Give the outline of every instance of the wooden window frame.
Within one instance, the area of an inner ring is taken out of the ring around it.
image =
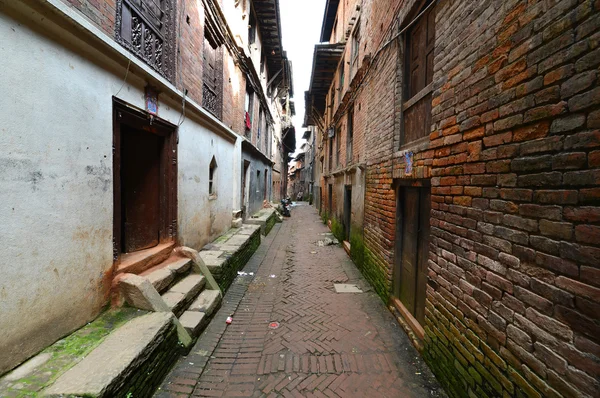
[[[223,103],[223,59],[222,46],[213,31],[208,20],[204,30],[203,53],[203,87],[202,106],[213,115],[220,120],[222,119]],[[214,75],[212,83],[208,81],[210,77],[208,66],[208,57],[213,58],[213,65]]]
[[[338,169],[341,164],[341,136],[341,129],[342,129],[341,125],[336,128],[335,147],[336,145],[336,169],[337,167]]]
[[[425,13],[408,28],[403,36],[404,49],[403,64],[404,77],[402,90],[404,99],[401,108],[402,120],[400,132],[400,148],[419,142],[428,140],[430,134],[426,127],[431,125],[431,98],[433,91],[434,84],[433,79],[433,61],[430,69],[427,61],[424,65],[425,71],[425,86],[417,92],[410,95],[412,81],[411,70],[413,64],[410,58],[412,52],[410,46],[410,35],[421,23],[426,22],[425,29],[425,34],[428,35],[429,21],[430,16],[435,20],[435,5],[432,5],[432,0],[423,0],[415,6],[415,10],[406,20],[411,21],[426,9]],[[413,118],[417,120],[424,120],[424,131],[420,136],[407,138],[407,120],[411,120],[408,112],[418,112],[417,106],[424,107],[425,118]],[[428,54],[433,55],[433,50],[435,46],[435,37],[434,35],[430,49],[423,49],[426,61]],[[435,36],[435,22],[433,22],[433,31]]]
[[[141,0],[140,4],[151,3],[151,6],[141,6],[131,0],[116,0],[115,30],[115,40],[129,51],[139,58],[172,83],[175,77],[175,68],[176,34],[175,30],[176,24],[176,0]],[[152,6],[156,6],[158,2],[161,15],[155,15],[154,11],[150,12]]]
[[[355,28],[352,34],[351,47],[351,58],[352,70],[356,72],[360,49],[360,17],[357,21]]]
[[[353,162],[353,149],[354,127],[354,104],[352,104],[349,110],[347,115],[347,119],[346,150],[347,154],[346,155],[346,164],[349,165]]]

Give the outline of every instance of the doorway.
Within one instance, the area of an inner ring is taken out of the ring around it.
[[[345,240],[350,242],[351,222],[351,215],[352,207],[351,203],[352,193],[352,186],[345,186],[344,197],[344,224]]]
[[[420,325],[424,325],[428,259],[429,255],[431,195],[430,186],[399,186],[397,190],[396,235],[396,243],[393,288],[393,294]]]
[[[332,215],[333,207],[333,197],[332,184],[329,184],[328,187],[328,212],[329,212],[328,216],[330,219],[334,216]]]
[[[113,242],[114,258],[117,262],[121,255],[151,248],[163,243],[175,241],[177,228],[176,207],[177,154],[176,135],[176,126],[161,120],[142,111],[133,108],[115,99],[114,104],[113,136],[114,154],[113,158],[114,186],[114,211]]]
[[[121,222],[122,234],[122,249],[124,253],[128,253],[145,249],[158,245],[160,237],[160,150],[164,143],[164,138],[157,135],[148,133],[130,126],[125,125],[121,132],[121,200],[122,218]]]
[[[243,167],[242,182],[242,209],[243,219],[247,218],[246,217],[247,201],[249,193],[248,183],[249,173],[250,162],[245,160],[244,161]]]

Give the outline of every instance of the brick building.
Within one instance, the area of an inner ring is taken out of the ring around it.
[[[544,396],[585,397],[598,396],[600,371],[600,137],[598,117],[600,110],[599,71],[600,3],[596,1],[555,0],[521,1],[329,1],[326,7],[320,44],[316,45],[311,87],[306,94],[306,124],[316,127],[320,150],[322,211],[336,233],[349,237],[343,227],[350,225],[351,255],[380,296],[386,301],[451,396]],[[351,204],[343,197],[351,190]]]
[[[289,115],[293,114],[291,65],[282,48],[278,1],[88,0],[17,0],[0,3],[0,31],[4,39],[0,52],[5,60],[0,78],[3,131],[0,135],[2,168],[0,200],[8,210],[0,212],[4,259],[11,259],[0,281],[1,308],[0,375],[58,339],[94,319],[109,304],[113,279],[133,261],[149,264],[173,254],[179,245],[199,250],[228,230],[241,214],[247,215],[283,191],[289,153],[296,144]]]

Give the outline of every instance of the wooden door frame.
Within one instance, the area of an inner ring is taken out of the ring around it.
[[[415,310],[415,315],[411,314],[401,301],[398,294],[401,280],[401,259],[402,251],[403,225],[403,207],[400,202],[401,198],[401,190],[406,187],[425,188],[431,188],[431,182],[427,179],[416,179],[414,180],[402,179],[394,181],[396,196],[396,220],[395,231],[394,254],[394,260],[392,274],[392,284],[391,301],[402,315],[413,330],[419,337],[423,338],[424,334],[422,326],[417,319],[417,315]],[[424,309],[426,297],[427,271],[422,275],[417,267],[417,288],[415,292],[415,307]],[[421,248],[423,244],[428,244],[429,242],[424,243],[417,241],[417,254],[421,249],[428,253],[428,247]],[[417,290],[419,286],[424,287],[421,291]],[[419,211],[424,212],[420,204]],[[421,203],[421,199],[419,199],[419,204]],[[421,213],[419,217],[424,216]],[[418,238],[422,237],[419,234]]]
[[[352,185],[344,185],[344,212],[343,219],[344,217],[345,234],[346,241],[350,241],[351,228],[352,198]]]
[[[177,126],[167,121],[131,105],[113,96],[113,206],[113,261],[118,265],[122,252],[121,244],[123,232],[121,228],[122,221],[121,164],[121,126],[124,125],[163,137],[164,141],[160,156],[160,186],[159,197],[160,209],[159,232],[159,244],[170,242],[176,242],[177,236],[177,153],[178,131]]]

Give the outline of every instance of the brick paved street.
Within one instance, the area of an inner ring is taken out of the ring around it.
[[[274,228],[243,271],[256,272],[256,276],[240,276],[225,296],[223,306],[207,330],[187,357],[182,358],[165,381],[156,397],[218,396],[351,397],[412,397],[445,396],[435,379],[381,300],[372,292],[342,248],[335,246],[319,247],[316,243],[328,231],[312,207],[301,205],[293,209],[292,217]],[[356,283],[365,293],[335,293],[333,283]],[[225,318],[233,313],[233,323],[225,327]],[[280,322],[278,329],[269,329],[269,322]]]

